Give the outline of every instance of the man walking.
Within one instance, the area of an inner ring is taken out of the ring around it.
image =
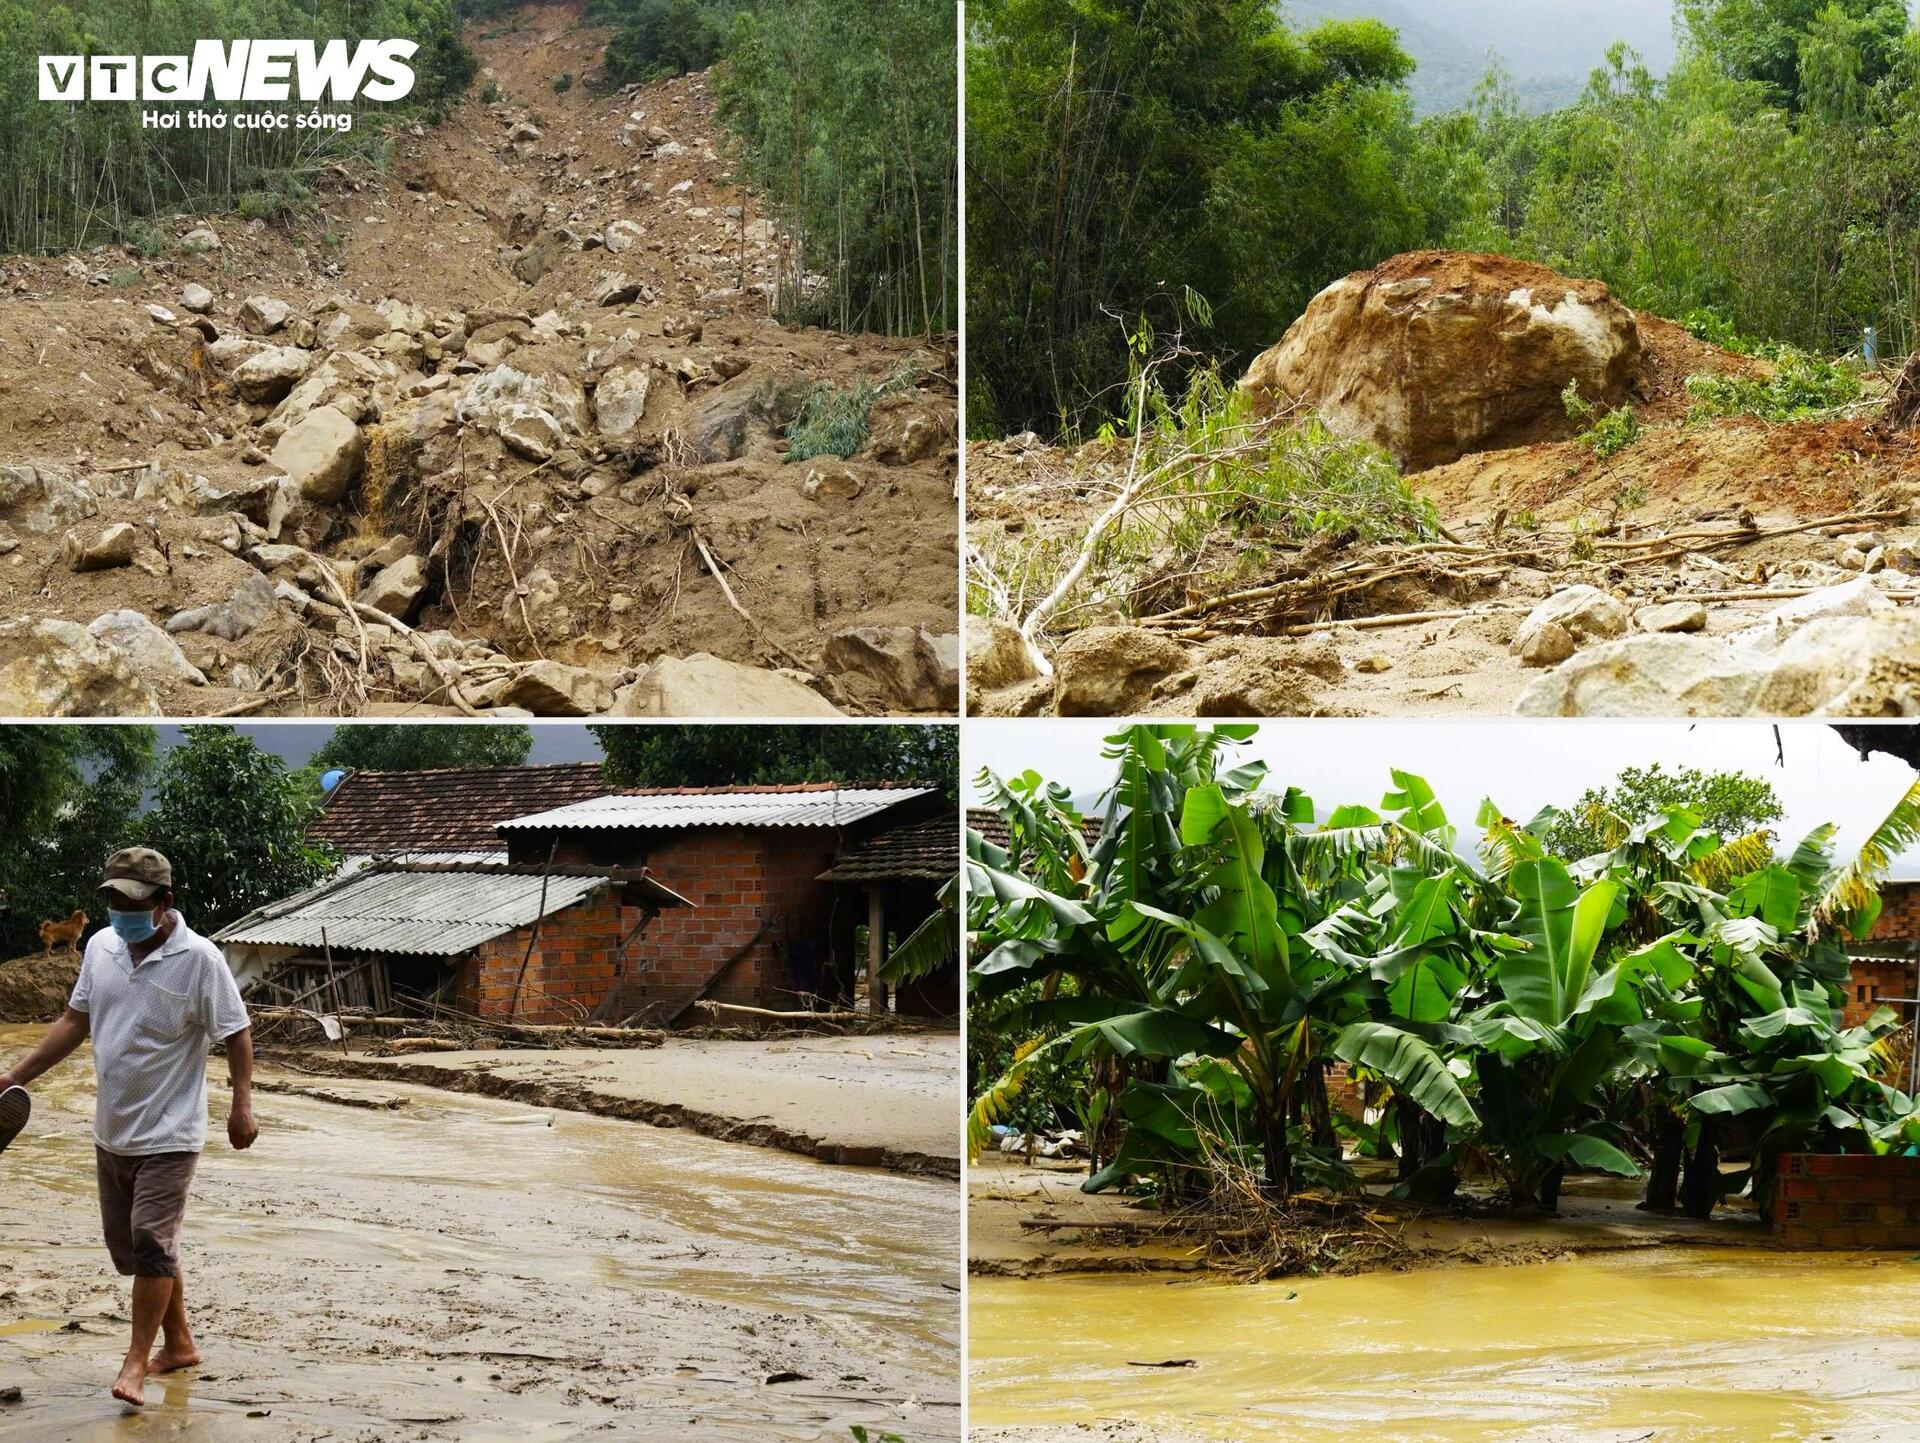
[[[207,1133],[206,1061],[211,1044],[225,1041],[233,1094],[227,1130],[232,1147],[245,1150],[257,1137],[251,1102],[252,1052],[249,1016],[219,949],[189,928],[174,904],[169,860],[149,848],[128,848],[108,859],[102,886],[111,925],[90,938],[68,1008],[31,1053],[0,1077],[0,1096],[41,1076],[92,1036],[97,1087],[95,1130],[98,1187],[106,1244],[118,1273],[133,1277],[131,1344],[111,1393],[127,1405],[142,1406],[146,1375],[190,1367],[201,1361],[186,1316],[178,1248],[188,1191]]]

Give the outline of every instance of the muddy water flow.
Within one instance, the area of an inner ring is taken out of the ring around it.
[[[1124,1420],[1159,1440],[1318,1443],[1377,1437],[1403,1443],[1749,1443],[1777,1439],[1888,1443],[1920,1437],[1920,1261],[1897,1255],[1804,1255],[1691,1250],[1605,1254],[1546,1264],[1310,1279],[1252,1286],[1129,1278],[972,1280],[970,1424],[986,1438],[1065,1439],[1083,1424]]]
[[[256,1105],[263,1136],[246,1155],[225,1146],[222,1064],[215,1062],[215,1126],[189,1209],[184,1269],[207,1364],[194,1375],[150,1383],[147,1413],[123,1416],[104,1391],[124,1342],[126,1293],[98,1245],[90,1135],[91,1063],[85,1052],[37,1085],[33,1128],[0,1159],[0,1387],[21,1386],[24,1402],[0,1409],[0,1439],[508,1439],[537,1443],[594,1434],[622,1438],[845,1439],[853,1422],[922,1439],[957,1438],[958,1200],[954,1186],[844,1168],[683,1133],[405,1086],[325,1079],[326,1092],[371,1105],[346,1106],[301,1094],[308,1080],[267,1071]],[[0,1059],[29,1044],[38,1029],[0,1027]]]

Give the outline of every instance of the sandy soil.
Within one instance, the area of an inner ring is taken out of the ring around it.
[[[1208,1271],[1205,1238],[1173,1232],[1140,1246],[1138,1230],[1167,1225],[1167,1216],[1134,1198],[1114,1193],[1091,1195],[1078,1191],[1086,1175],[1084,1163],[1038,1160],[1030,1165],[1010,1155],[988,1154],[968,1169],[968,1265],[975,1276],[1035,1277],[1076,1273]],[[1383,1211],[1382,1217],[1405,1251],[1385,1262],[1369,1254],[1334,1271],[1357,1271],[1525,1263],[1586,1253],[1681,1247],[1765,1248],[1769,1235],[1750,1212],[1726,1209],[1710,1223],[1648,1214],[1635,1208],[1639,1184],[1595,1176],[1569,1179],[1558,1216],[1533,1219],[1479,1218],[1455,1214],[1403,1217]]]
[[[206,1364],[151,1387],[146,1415],[127,1418],[105,1392],[124,1344],[126,1293],[98,1244],[90,1143],[91,1073],[83,1054],[39,1084],[33,1129],[0,1159],[0,1388],[19,1387],[22,1401],[0,1407],[0,1436],[43,1443],[133,1437],[221,1440],[509,1440],[638,1439],[844,1440],[855,1423],[921,1440],[958,1440],[957,1206],[952,1186],[821,1164],[693,1135],[404,1085],[332,1080],[321,1086],[267,1067],[257,1105],[263,1136],[250,1153],[234,1154],[217,1135],[203,1161],[188,1220],[184,1265]],[[36,1030],[0,1027],[0,1051],[11,1055]]]
[[[670,1037],[658,1048],[470,1051],[381,1057],[306,1050],[288,1061],[302,1070],[350,1076],[403,1080],[672,1127],[808,1155],[830,1162],[957,1179],[960,1174],[957,1080],[960,1074],[958,1037],[950,1033],[771,1040],[717,1040]]]
[[[262,572],[298,590],[243,636],[184,631],[177,638],[206,685],[157,672],[150,678],[166,715],[431,711],[451,700],[402,639],[374,636],[367,678],[359,681],[358,639],[317,574],[294,575],[259,544],[297,542],[332,563],[350,593],[396,545],[422,558],[429,582],[411,619],[455,665],[474,704],[489,709],[516,666],[546,658],[594,671],[616,690],[654,660],[697,653],[799,673],[835,705],[855,713],[941,710],[825,655],[830,639],[857,626],[956,631],[956,369],[951,344],[787,326],[771,318],[764,290],[783,237],[732,175],[706,75],[610,94],[596,81],[607,30],[582,23],[580,0],[522,6],[467,32],[485,69],[445,125],[399,132],[387,173],[333,167],[318,183],[320,212],[279,227],[228,216],[167,218],[168,250],[153,260],[107,246],[78,257],[0,257],[0,468],[69,499],[48,509],[0,473],[0,617],[87,623],[119,607],[162,625],[181,610],[222,603]],[[247,401],[207,347],[246,338],[238,313],[252,294],[286,301],[296,318],[270,342],[321,327],[308,377],[338,373],[370,449],[365,473],[340,502],[300,504],[278,523],[258,503],[266,457],[289,420],[271,401]],[[449,407],[473,377],[505,363],[567,397],[561,448],[537,465]],[[811,386],[888,385],[871,416],[871,440],[850,458],[787,464],[784,427]],[[653,377],[635,436],[602,436],[587,397],[616,365]],[[62,557],[65,538],[123,521],[149,534],[134,565],[75,573]],[[629,304],[596,303],[596,285],[614,272],[643,289]],[[218,252],[190,254],[177,243],[200,225],[220,235]],[[189,282],[217,297],[204,320],[181,309]],[[32,652],[26,639],[0,631],[0,668]],[[639,237],[616,255],[601,240],[621,220]],[[826,492],[804,491],[808,475],[833,470]],[[711,567],[719,568],[752,622],[733,607]]]

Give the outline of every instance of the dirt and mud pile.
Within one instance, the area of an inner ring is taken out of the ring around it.
[[[1377,443],[1407,470],[1425,469],[1475,451],[1565,436],[1568,424],[1562,394],[1571,381],[1590,404],[1621,404],[1641,367],[1642,347],[1636,317],[1599,282],[1568,279],[1542,266],[1498,256],[1424,250],[1395,257],[1372,270],[1347,275],[1318,294],[1280,342],[1254,360],[1241,384],[1271,408],[1303,407],[1317,412],[1340,434]]]
[[[39,715],[460,712],[645,715],[935,712],[955,704],[956,374],[949,345],[786,326],[769,316],[772,277],[793,243],[730,176],[706,75],[608,93],[596,75],[604,39],[572,5],[526,6],[469,35],[486,68],[452,120],[400,136],[389,174],[329,171],[318,218],[284,225],[178,216],[161,259],[112,249],[0,267],[0,712]],[[837,416],[828,450],[798,444]]]
[[[1316,407],[1337,430],[1390,448],[1440,524],[1422,538],[1371,541],[1348,526],[1297,539],[1250,531],[1219,539],[1203,568],[1181,567],[1173,588],[1153,582],[1155,558],[1089,586],[1041,641],[1053,674],[1038,676],[1007,628],[976,619],[969,641],[979,712],[1221,715],[1920,715],[1920,440],[1900,404],[1910,380],[1866,376],[1861,399],[1789,423],[1702,412],[1689,378],[1711,375],[1765,383],[1776,371],[1770,361],[1720,350],[1666,319],[1626,310],[1600,286],[1500,258],[1417,253],[1335,284],[1250,371],[1246,384],[1281,414]],[[1077,548],[1088,524],[1109,502],[1124,462],[1102,445],[1067,451],[1026,435],[969,448],[969,543],[1006,577]],[[1591,416],[1616,403],[1633,413],[1604,446],[1568,417],[1560,394],[1575,381]]]
[[[78,953],[59,952],[51,955],[35,954],[0,963],[0,1023],[28,1023],[54,1020],[62,1014],[77,978],[81,959]]]

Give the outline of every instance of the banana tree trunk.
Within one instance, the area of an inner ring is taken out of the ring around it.
[[[1677,1210],[1681,1165],[1684,1152],[1684,1127],[1679,1117],[1661,1102],[1654,1101],[1652,1124],[1652,1152],[1643,1207],[1648,1211],[1670,1214]]]
[[[1331,1150],[1337,1147],[1337,1138],[1331,1114],[1325,1061],[1315,1060],[1308,1067],[1305,1079],[1306,1110],[1310,1137],[1315,1147]]]
[[[1559,1197],[1566,1170],[1564,1162],[1556,1162],[1546,1173],[1540,1183],[1537,1196],[1540,1206],[1550,1214],[1557,1212]]]
[[[1260,1130],[1264,1165],[1263,1185],[1268,1196],[1275,1201],[1284,1202],[1290,1194],[1291,1172],[1291,1154],[1287,1108],[1283,1105],[1277,1105],[1263,1110]]]
[[[1699,1125],[1698,1141],[1686,1158],[1681,1202],[1686,1216],[1703,1220],[1710,1219],[1719,1194],[1719,1153],[1715,1123],[1712,1118],[1701,1118]]]

